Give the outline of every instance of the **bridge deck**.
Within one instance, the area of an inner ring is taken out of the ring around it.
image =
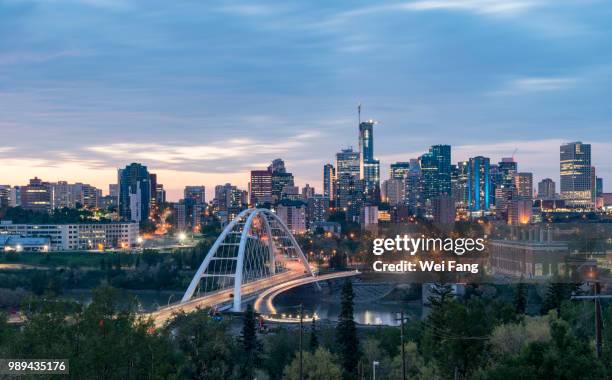
[[[176,304],[161,308],[158,310],[147,314],[154,319],[156,325],[160,326],[164,324],[166,320],[171,319],[174,313],[183,312],[188,313],[194,311],[198,308],[208,308],[233,301],[232,294],[234,289],[225,289],[220,291],[214,292],[202,297],[195,298],[187,302]],[[277,284],[295,280],[306,275],[302,271],[288,271],[263,279],[248,283],[242,286],[242,293],[243,297],[262,291]]]
[[[259,294],[254,304],[255,311],[264,315],[277,314],[277,311],[273,303],[275,297],[282,293],[294,288],[311,283],[321,281],[355,276],[361,274],[359,271],[345,271],[343,272],[339,272],[331,273],[314,277],[310,277],[300,278],[289,281],[273,286]]]

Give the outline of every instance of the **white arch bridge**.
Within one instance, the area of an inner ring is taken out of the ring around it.
[[[244,298],[263,294],[268,289],[282,290],[283,284],[287,284],[287,290],[302,282],[309,283],[330,278],[342,277],[359,274],[355,272],[334,273],[323,276],[315,276],[305,256],[291,232],[275,213],[267,209],[251,208],[242,212],[227,225],[212,246],[199,267],[180,302],[160,309],[150,315],[158,322],[162,323],[176,312],[181,311],[187,312],[203,307],[212,307],[224,305],[233,311],[240,312]]]

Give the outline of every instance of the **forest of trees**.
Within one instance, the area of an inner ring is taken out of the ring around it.
[[[137,315],[135,301],[117,289],[108,287],[95,289],[91,304],[84,306],[46,295],[30,299],[25,306],[26,320],[21,329],[9,324],[4,317],[0,318],[0,358],[69,358],[71,379],[300,379],[300,367],[305,380],[371,378],[372,362],[377,361],[377,379],[402,379],[402,360],[399,327],[358,328],[353,319],[353,289],[350,281],[342,287],[341,308],[336,327],[325,327],[314,320],[304,324],[302,365],[299,359],[299,330],[296,326],[273,328],[264,333],[260,330],[258,318],[250,306],[241,316],[213,318],[207,310],[177,316],[160,329]],[[568,285],[551,284],[538,315],[525,315],[528,289],[525,285],[514,286],[512,303],[488,298],[475,284],[462,296],[456,296],[447,284],[435,284],[430,297],[431,310],[425,319],[409,319],[404,326],[404,362],[408,379],[469,379],[488,380],[513,378],[524,379],[610,379],[612,372],[612,330],[604,329],[604,346],[602,357],[598,359],[594,346],[593,302],[569,301]],[[603,305],[604,326],[612,326],[612,307]]]

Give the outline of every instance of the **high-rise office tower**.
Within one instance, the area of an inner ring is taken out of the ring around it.
[[[124,219],[139,222],[148,218],[150,208],[150,177],[146,166],[136,163],[132,163],[119,171],[119,209],[120,217]]]
[[[307,214],[306,212],[307,220],[307,227],[311,229],[316,223],[323,222],[327,219],[329,207],[329,198],[323,195],[319,194],[314,194],[313,196],[307,199]]]
[[[490,204],[490,176],[489,178],[490,160],[486,157],[478,156],[469,159],[468,194],[469,211],[488,211]]]
[[[270,171],[266,170],[254,170],[251,171],[249,187],[249,194],[250,204],[254,206],[261,204],[268,203],[272,202],[272,175]]]
[[[279,158],[277,158],[272,161],[272,162],[268,167],[268,171],[271,173],[285,173],[286,171],[285,164],[283,160]]]
[[[513,157],[504,157],[498,164],[497,182],[494,189],[493,188],[496,212],[502,216],[507,214],[508,203],[510,199],[517,197],[517,191],[515,183],[515,179],[517,172],[518,166]]]
[[[518,196],[522,199],[533,199],[533,174],[528,172],[519,172],[515,177],[515,188],[516,186]]]
[[[591,200],[594,207],[598,207],[596,206],[597,200],[597,193],[596,195],[597,187],[597,183],[596,170],[594,166],[591,166]]]
[[[397,178],[390,178],[390,179],[383,181],[382,190],[383,200],[392,206],[404,205],[406,202],[405,196],[406,184],[406,178],[399,179]]]
[[[422,173],[419,159],[410,159],[410,168],[406,182],[405,194],[406,204],[409,208],[413,214],[418,214],[420,209],[422,208],[422,202],[421,198],[423,193],[422,188]]]
[[[306,203],[298,200],[283,199],[276,208],[276,213],[280,220],[285,224],[292,234],[302,234],[306,232],[306,212],[307,207]]]
[[[157,207],[157,175],[153,173],[149,173],[150,179],[150,206],[151,210],[155,210]]]
[[[70,184],[65,181],[59,181],[55,183],[49,183],[48,186],[51,196],[52,208],[77,208],[81,207],[90,208],[95,208],[99,206],[99,201],[101,198],[102,191],[88,184],[78,183]]]
[[[109,194],[111,197],[115,197],[118,198],[119,196],[119,185],[117,184],[109,184]]]
[[[336,154],[336,207],[345,211],[349,220],[355,220],[359,215],[360,208],[363,204],[365,191],[364,181],[360,179],[359,154],[350,148],[342,150]]]
[[[556,190],[556,186],[555,182],[551,179],[550,178],[546,178],[544,179],[538,183],[538,191],[537,198],[540,199],[554,199],[555,197]]]
[[[371,120],[369,121],[359,122],[359,162],[360,178],[364,183],[366,199],[368,202],[377,203],[378,201],[380,185],[380,162],[374,159],[374,142],[373,129],[375,122]]]
[[[336,175],[334,166],[331,164],[325,164],[323,171],[323,195],[331,200],[335,198],[335,193],[334,189],[335,187]]]
[[[495,204],[495,197],[496,189],[502,185],[503,180],[503,176],[498,164],[490,164],[490,184],[491,188],[490,193],[490,203],[491,205]]]
[[[336,178],[341,174],[349,174],[358,178],[360,178],[359,153],[352,150],[352,148],[343,149],[336,154]]]
[[[392,179],[405,179],[408,175],[408,173],[410,169],[410,162],[397,162],[390,165],[389,174],[389,178]]]
[[[438,168],[435,180],[435,186],[437,189],[437,194],[451,194],[451,145],[434,145],[429,149],[434,158]]]
[[[273,172],[271,177],[272,187],[272,202],[276,203],[283,199],[283,192],[285,188],[292,187],[294,186],[294,177],[291,173],[285,172]]]
[[[10,204],[11,194],[11,190],[10,192],[11,186],[9,185],[0,185],[0,207],[8,207]]]
[[[302,199],[306,200],[313,197],[315,194],[315,188],[311,186],[307,183],[302,189],[301,191],[301,195]]]
[[[434,198],[433,203],[432,211],[433,216],[433,220],[437,225],[442,226],[449,226],[453,224],[455,220],[455,205],[451,196],[447,194],[442,194]]]
[[[22,187],[20,186],[14,186],[10,188],[9,207],[16,207],[21,206],[21,193]]]
[[[241,190],[236,186],[231,185],[229,182],[224,185],[217,185],[215,188],[215,196],[213,203],[217,215],[225,222],[230,221],[244,209],[247,207],[247,196],[245,191]]]
[[[597,197],[601,197],[603,193],[603,178],[599,177],[596,177],[596,195]]]
[[[156,204],[159,205],[166,203],[166,192],[163,187],[163,184],[159,184],[159,182],[156,186]]]
[[[502,158],[502,161],[498,163],[498,169],[501,175],[501,184],[506,187],[515,186],[514,178],[517,172],[517,164],[512,157]]]
[[[451,149],[449,145],[435,145],[430,148],[428,153],[423,154],[420,158],[421,174],[422,172],[423,201],[431,211],[431,202],[433,198],[441,194],[451,194]]]
[[[571,142],[560,146],[560,192],[561,198],[565,199],[567,205],[573,207],[592,207],[593,203],[592,196],[592,181],[591,174],[592,170],[591,163],[591,145],[580,142]]]
[[[438,189],[436,185],[438,168],[436,160],[434,156],[430,152],[424,154],[419,158],[421,171],[422,185],[422,198],[423,202],[430,203],[434,197],[438,194]]]
[[[286,171],[284,160],[277,158],[268,166],[268,170],[271,174],[271,198],[273,203],[278,203],[283,197],[283,191],[286,187],[290,187],[294,186],[294,176],[290,173]]]
[[[468,205],[468,185],[469,161],[459,161],[456,166],[454,165],[454,170],[452,169],[451,177],[452,185],[452,197],[456,207],[464,209],[467,209]]]
[[[206,200],[205,193],[205,185],[194,185],[192,186],[185,186],[184,191],[184,199],[191,201],[195,204],[204,204]]]
[[[50,212],[52,208],[52,192],[50,189],[50,184],[39,179],[36,176],[34,179],[30,179],[29,184],[21,187],[21,207],[26,210],[30,210],[36,212]]]

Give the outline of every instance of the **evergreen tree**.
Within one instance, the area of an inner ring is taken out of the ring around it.
[[[309,344],[309,351],[313,352],[314,353],[319,346],[319,343],[317,335],[315,318],[313,317],[312,319],[310,335]]]
[[[521,277],[521,281],[517,285],[515,289],[514,300],[515,312],[520,315],[525,314],[527,305],[527,288]]]
[[[446,283],[434,283],[431,288],[428,300],[431,308],[431,312],[428,316],[428,321],[434,330],[440,331],[445,329],[446,325],[445,321],[446,317],[446,312],[445,308],[454,297],[453,290],[450,284]],[[438,334],[434,334],[434,341],[438,340]]]
[[[551,310],[555,309],[559,315],[561,311],[561,306],[564,300],[568,300],[571,296],[575,288],[574,284],[563,283],[557,282],[553,282],[549,284],[548,289],[541,307],[541,314],[547,314]]]
[[[256,331],[256,325],[257,323],[254,311],[252,305],[249,304],[244,314],[242,331],[240,338],[240,342],[244,353],[243,360],[240,371],[241,373],[241,378],[248,379],[252,379],[254,370],[260,365],[260,360],[262,348],[261,344],[257,338]]]
[[[341,309],[338,322],[336,329],[336,336],[344,377],[346,379],[354,379],[359,357],[358,341],[356,327],[353,314],[354,308],[354,295],[352,282],[347,280],[343,286],[341,296]]]

